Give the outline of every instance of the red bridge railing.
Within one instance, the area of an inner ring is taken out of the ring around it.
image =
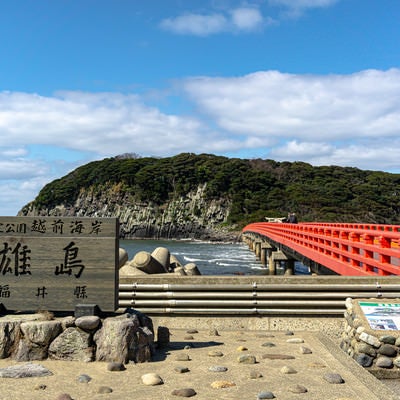
[[[243,229],[243,233],[254,233],[283,245],[341,275],[351,276],[392,275],[400,275],[400,225],[392,225],[359,224],[345,223],[301,223],[297,224],[283,223],[253,223],[248,225]]]

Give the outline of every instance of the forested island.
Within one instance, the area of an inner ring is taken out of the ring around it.
[[[121,222],[121,233],[123,237],[207,238],[238,231],[249,222],[265,221],[265,217],[283,217],[289,212],[296,212],[300,221],[346,222],[400,224],[400,175],[379,171],[361,170],[357,168],[333,166],[315,166],[302,162],[279,162],[272,160],[230,158],[208,154],[183,153],[175,156],[162,158],[143,157],[130,153],[89,163],[44,186],[35,199],[21,210],[18,215],[43,215],[119,217]]]

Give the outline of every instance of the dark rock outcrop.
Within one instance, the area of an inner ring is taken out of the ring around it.
[[[206,185],[199,186],[196,191],[191,192],[184,196],[160,205],[150,202],[139,202],[131,195],[118,189],[116,185],[111,185],[99,193],[90,188],[81,190],[79,195],[72,206],[61,204],[49,209],[45,208],[39,209],[35,208],[32,203],[19,212],[19,216],[62,216],[67,217],[71,216],[86,217],[118,217],[120,222],[120,236],[127,239],[134,238],[154,238],[177,239],[188,238],[219,241],[237,241],[239,233],[222,227],[229,215],[230,201],[226,198],[207,200],[205,194]]]

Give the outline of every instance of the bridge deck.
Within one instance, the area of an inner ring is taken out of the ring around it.
[[[400,226],[394,225],[323,223],[301,223],[297,224],[283,223],[270,223],[255,223],[247,225],[243,230],[244,235],[255,235],[266,242],[273,243],[279,248],[288,248],[302,256],[322,265],[340,275],[353,276],[384,276],[400,274]]]

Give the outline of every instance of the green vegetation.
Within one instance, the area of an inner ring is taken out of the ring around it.
[[[206,184],[206,194],[208,198],[228,198],[232,203],[228,224],[237,224],[241,227],[250,222],[263,221],[265,217],[283,217],[290,211],[298,214],[300,221],[355,222],[400,224],[400,174],[394,174],[333,166],[314,167],[304,162],[279,162],[259,159],[249,160],[229,158],[206,154],[197,155],[190,153],[184,153],[170,158],[141,158],[135,155],[125,155],[93,162],[78,168],[69,174],[46,185],[33,202],[37,208],[52,208],[59,204],[72,205],[82,189],[91,188],[94,192],[102,190],[106,187],[115,186],[121,191],[131,194],[138,201],[162,204],[168,200],[182,196],[191,191],[197,189],[198,185]]]

